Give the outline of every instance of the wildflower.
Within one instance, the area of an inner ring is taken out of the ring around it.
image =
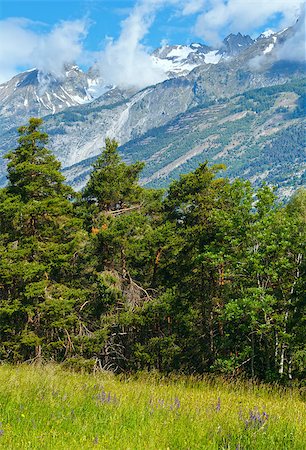
[[[264,410],[261,414],[258,409],[259,408],[254,408],[254,410],[250,410],[249,414],[249,418],[245,420],[245,428],[260,428],[266,424],[268,420],[268,415]]]
[[[175,400],[174,403],[177,409],[179,409],[181,405],[180,401],[177,396],[176,398],[175,396]]]
[[[113,395],[110,393],[107,394],[104,390],[103,388],[101,392],[96,397],[99,402],[104,403],[114,403],[114,404],[118,403],[118,401],[116,395]]]
[[[219,412],[221,408],[221,402],[220,397],[218,397],[218,401],[216,407],[216,411]]]

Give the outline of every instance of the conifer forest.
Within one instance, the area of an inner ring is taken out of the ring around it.
[[[255,191],[248,180],[236,179],[232,181],[222,176],[223,165],[200,164],[193,172],[182,175],[165,189],[147,189],[138,184],[143,163],[126,164],[118,153],[116,141],[107,138],[84,189],[78,193],[66,184],[59,163],[48,149],[48,135],[41,130],[42,119],[31,118],[27,126],[20,127],[17,147],[6,155],[8,183],[0,192],[0,361],[5,362],[58,362],[73,368],[103,369],[118,373],[156,370],[162,373],[199,374],[210,373],[234,377],[248,377],[270,382],[279,381],[302,380],[305,375],[305,293],[306,191],[298,190],[286,204],[280,202],[271,187],[264,184]]]

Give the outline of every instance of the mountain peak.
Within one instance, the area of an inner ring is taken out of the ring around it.
[[[189,45],[167,45],[159,48],[154,51],[151,56],[153,63],[158,67],[165,71],[169,77],[186,75],[197,67],[207,64],[217,64],[221,58],[221,54],[217,54],[219,50],[214,50],[210,47],[201,43],[192,43]]]
[[[223,48],[221,49],[221,53],[225,53],[231,56],[236,56],[248,47],[252,45],[255,41],[248,35],[242,35],[240,32],[236,34],[230,33],[223,41]]]
[[[273,30],[269,29],[260,34],[258,38],[256,39],[268,38],[275,34],[275,32]]]

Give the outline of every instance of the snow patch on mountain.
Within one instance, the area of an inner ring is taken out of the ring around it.
[[[263,54],[267,54],[271,52],[272,51],[274,47],[274,43],[270,43],[265,49],[263,52]]]
[[[191,64],[186,60],[176,60],[165,58],[159,58],[155,56],[150,57],[152,58],[153,64],[162,69],[167,75],[169,77],[176,75],[178,76],[187,74],[189,72],[199,65],[197,64]]]
[[[189,47],[181,45],[177,46],[176,46],[171,49],[167,56],[167,58],[176,58],[177,61],[181,61],[187,59],[190,54],[196,51],[196,49]]]
[[[277,41],[277,36],[273,35],[275,36],[272,36],[272,41],[266,48],[263,52],[265,54],[270,53],[273,49],[274,48]]]
[[[273,30],[269,29],[264,32],[259,35],[258,39],[264,38],[268,38],[276,33]]]
[[[204,64],[218,64],[223,55],[218,50],[214,50],[207,46],[199,43],[193,43],[188,46],[181,45],[171,46],[165,46],[155,50],[151,56],[153,63],[164,71],[170,77],[174,75],[176,76],[185,75],[197,67]]]
[[[212,50],[214,51],[211,51],[206,54],[205,55],[205,59],[204,59],[206,64],[218,64],[220,61],[222,57],[222,55],[216,50]]]

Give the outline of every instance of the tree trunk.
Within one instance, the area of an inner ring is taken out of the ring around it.
[[[151,286],[153,288],[155,287],[156,283],[157,270],[158,268],[160,257],[162,252],[162,248],[160,247],[157,251],[155,256],[154,267],[152,279]]]
[[[279,368],[279,373],[282,377],[284,373],[284,369],[285,353],[285,344],[282,344],[281,351],[280,361]]]
[[[251,346],[252,350],[250,351],[252,351],[251,358],[251,375],[253,379],[254,377],[254,355],[255,351],[254,349],[255,345],[254,338],[254,331],[252,331],[251,336]]]
[[[282,377],[284,373],[285,352],[286,348],[286,344],[283,342],[281,346],[280,362],[279,369],[279,373]],[[287,325],[289,313],[288,309],[285,314],[284,325],[284,330],[283,328],[284,334],[287,332]]]

